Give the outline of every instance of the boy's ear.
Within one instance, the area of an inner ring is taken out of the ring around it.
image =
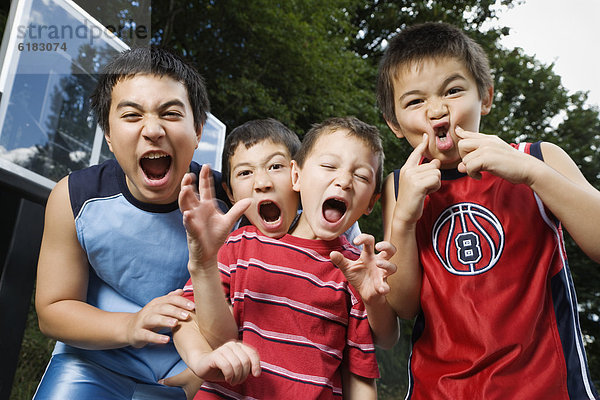
[[[386,119],[385,120],[388,126],[392,131],[395,135],[397,137],[401,139],[402,138],[404,138],[402,131],[398,125],[391,122]]]
[[[105,139],[110,151],[113,152],[112,145],[111,141],[110,136],[109,134],[105,134]]]
[[[231,191],[228,185],[224,182],[220,183],[232,205],[235,204],[235,201]]]
[[[487,115],[491,110],[493,99],[494,89],[491,85],[488,89],[486,98],[482,99],[481,115]]]
[[[375,194],[371,197],[367,211],[363,214],[365,215],[369,215],[372,211],[374,207],[374,206],[380,197],[381,195],[381,193],[376,193],[378,194]]]
[[[296,161],[297,160],[292,160],[291,163],[291,173],[292,187],[294,191],[299,192],[300,190],[300,169]]]

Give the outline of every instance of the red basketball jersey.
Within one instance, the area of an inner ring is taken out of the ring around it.
[[[575,295],[566,259],[560,225],[529,187],[523,184],[515,185],[484,171],[480,181],[453,170],[443,170],[441,189],[426,198],[423,216],[417,225],[417,238],[423,273],[421,293],[421,312],[415,324],[409,369],[410,381],[408,398],[417,399],[594,399],[595,392],[589,376],[579,329]],[[521,146],[523,151],[540,155],[539,144]]]

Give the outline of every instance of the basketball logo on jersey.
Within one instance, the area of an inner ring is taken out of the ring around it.
[[[433,226],[432,241],[435,253],[446,270],[453,274],[460,275],[475,275],[483,273],[491,269],[497,262],[501,255],[505,241],[503,229],[497,217],[489,209],[477,204],[464,202],[453,205],[445,209],[440,215]]]

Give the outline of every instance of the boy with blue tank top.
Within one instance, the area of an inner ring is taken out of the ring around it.
[[[182,178],[188,171],[198,175],[201,166],[191,161],[210,107],[203,80],[196,70],[175,54],[160,48],[150,47],[128,50],[109,63],[100,78],[92,98],[92,105],[109,147],[116,159],[73,173],[59,181],[48,199],[44,232],[38,267],[36,304],[41,332],[58,340],[51,360],[35,395],[35,399],[183,399],[194,394],[202,382],[182,362],[171,340],[171,330],[193,316],[194,304],[179,295],[189,275],[187,271],[188,253],[186,235],[177,201]],[[240,343],[232,342],[214,352],[200,337],[197,345],[207,356],[200,359],[194,371],[207,377],[220,379],[243,366],[258,365],[255,351]],[[159,384],[166,378],[177,388]],[[214,182],[220,182],[220,174],[213,172]],[[224,193],[217,191],[219,197],[225,201]]]
[[[598,396],[589,373],[578,320],[576,297],[565,252],[562,230],[563,225],[585,253],[600,263],[600,193],[586,180],[570,157],[559,147],[546,142],[509,144],[496,136],[479,133],[480,118],[492,110],[493,82],[487,57],[482,48],[458,28],[442,23],[428,23],[404,29],[391,39],[380,65],[378,87],[378,102],[388,125],[398,138],[405,138],[414,149],[402,168],[387,177],[383,195],[384,237],[395,245],[398,251],[392,259],[398,266],[398,272],[389,278],[390,291],[386,300],[401,318],[416,318],[409,367],[408,399],[594,399]]]

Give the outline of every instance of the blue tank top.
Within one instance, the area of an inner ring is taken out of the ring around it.
[[[87,302],[100,309],[113,312],[137,312],[151,300],[184,286],[189,276],[187,269],[188,253],[185,230],[182,223],[182,215],[176,202],[169,204],[150,204],[141,202],[134,198],[127,187],[124,173],[116,161],[110,160],[102,164],[71,173],[69,177],[69,193],[75,221],[77,237],[88,258],[90,269]],[[54,353],[77,353],[116,372],[144,381],[153,382],[180,372],[185,368],[172,342],[165,345],[150,345],[137,349],[130,346],[112,350],[84,350],[58,342]],[[215,187],[220,189],[220,173],[213,172]],[[198,174],[200,166],[192,161],[190,171]],[[220,190],[217,195],[223,198]]]

